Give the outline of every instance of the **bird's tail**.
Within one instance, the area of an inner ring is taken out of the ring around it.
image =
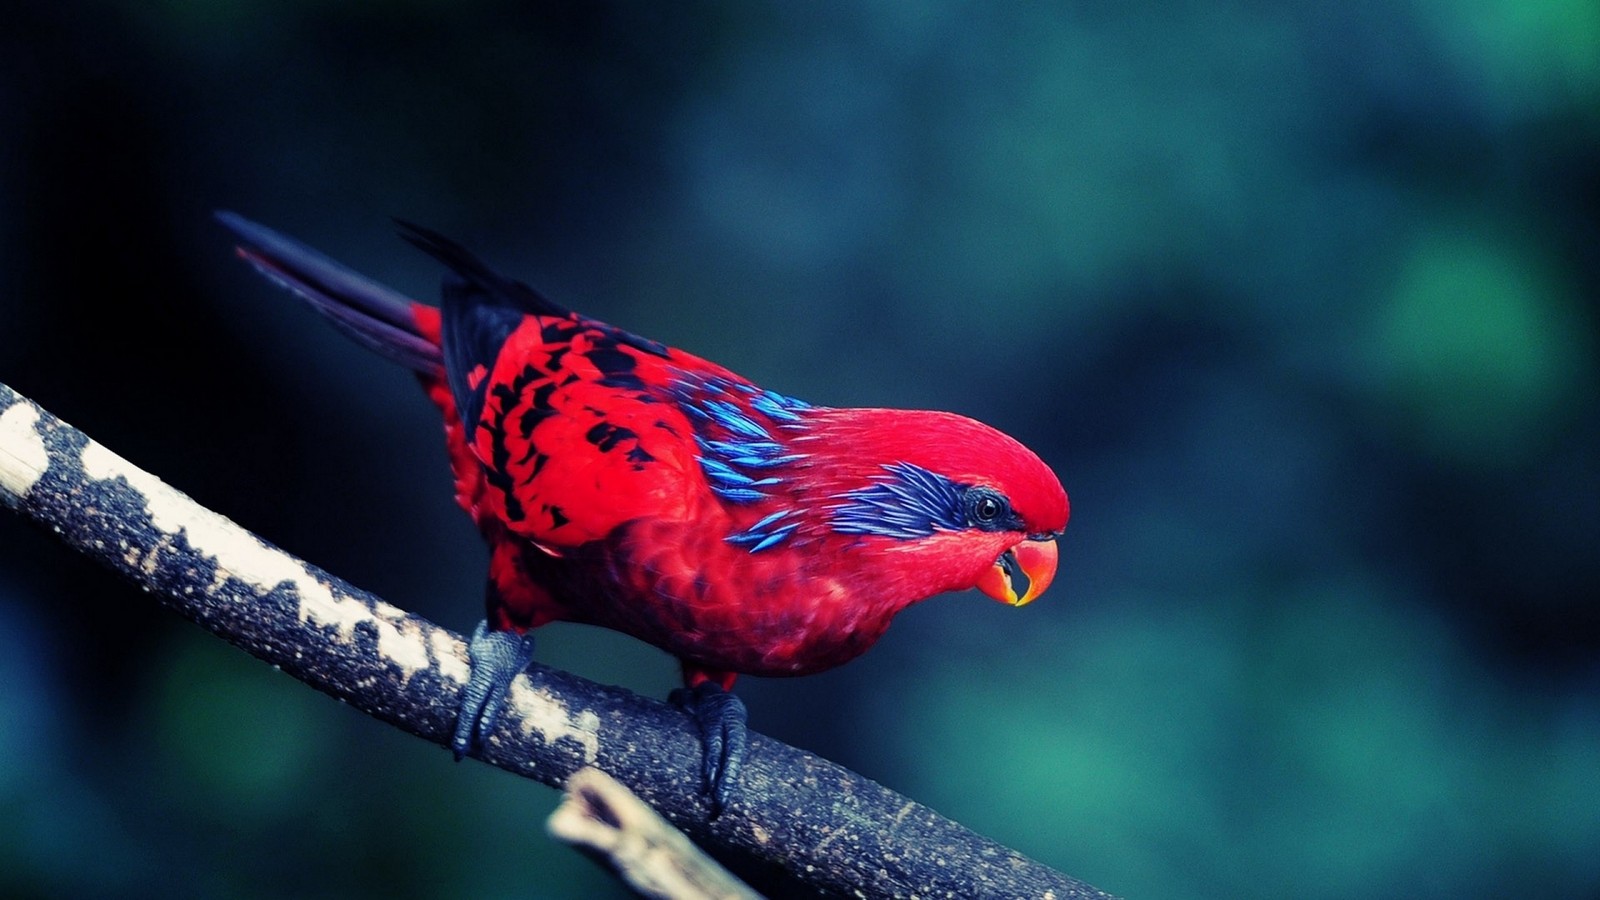
[[[343,332],[371,350],[427,376],[438,377],[442,365],[437,308],[414,301],[351,270],[303,244],[229,211],[219,211],[215,217],[238,238],[237,254],[268,278],[307,302]]]

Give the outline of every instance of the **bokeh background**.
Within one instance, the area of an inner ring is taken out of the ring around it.
[[[755,727],[844,763],[1071,874],[1129,898],[1600,897],[1600,328],[1600,7],[1591,0],[1412,0],[1389,4],[1158,2],[852,4],[405,2],[36,2],[8,3],[0,36],[0,378],[133,460],[290,551],[459,630],[478,618],[483,549],[451,499],[436,419],[407,374],[358,349],[236,263],[210,211],[233,207],[413,294],[431,297],[439,271],[392,236],[389,215],[431,224],[563,301],[817,403],[954,408],[1015,433],[1058,469],[1074,501],[1057,588],[1022,612],[967,594],[919,605],[867,657],[822,677],[741,681]],[[9,897],[591,897],[617,892],[596,868],[542,835],[554,792],[431,748],[322,697],[180,620],[13,516],[0,516],[0,894]],[[587,628],[553,626],[540,646],[542,660],[657,696],[674,686],[675,665],[655,649]]]

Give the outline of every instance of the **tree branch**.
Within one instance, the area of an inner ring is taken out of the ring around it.
[[[555,838],[587,850],[603,859],[637,894],[662,900],[761,900],[758,896],[705,854],[629,790],[596,767],[584,767],[567,779],[565,799],[547,819],[547,829]]]
[[[447,747],[468,668],[463,638],[385,602],[279,550],[144,472],[0,383],[0,502],[52,529],[68,544],[136,583],[183,616],[312,686],[435,744]],[[577,769],[593,765],[612,775],[704,847],[720,855],[742,855],[785,870],[800,882],[828,895],[890,897],[916,896],[1102,898],[1110,896],[1001,846],[851,771],[753,732],[743,771],[727,811],[711,822],[699,792],[700,750],[697,735],[681,712],[662,703],[537,664],[513,684],[502,720],[478,757],[498,767],[559,788]]]

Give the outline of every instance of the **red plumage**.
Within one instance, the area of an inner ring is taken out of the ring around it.
[[[488,621],[492,630],[521,632],[557,619],[590,623],[632,634],[679,657],[692,684],[708,678],[728,687],[737,673],[793,676],[840,665],[869,648],[905,606],[941,592],[977,587],[1018,606],[1036,597],[1054,575],[1054,539],[1068,522],[1068,499],[1058,479],[1032,451],[987,425],[945,412],[818,408],[766,390],[713,363],[577,315],[502,277],[436,234],[405,225],[408,238],[452,267],[441,308],[407,300],[264,228],[225,214],[222,219],[244,239],[241,255],[307,299],[360,341],[415,369],[443,415],[458,501],[473,517],[491,547]]]

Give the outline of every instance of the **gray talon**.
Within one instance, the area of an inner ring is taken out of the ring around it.
[[[479,622],[469,643],[470,678],[462,694],[452,745],[457,761],[479,748],[493,732],[512,680],[527,668],[533,659],[535,643],[532,632],[519,635],[508,631],[489,632],[487,620]]]
[[[671,692],[670,701],[684,709],[694,721],[701,736],[703,750],[702,765],[702,789],[710,801],[712,818],[718,816],[727,805],[732,785],[738,778],[748,740],[746,707],[737,696],[710,680],[691,688],[681,688]]]

